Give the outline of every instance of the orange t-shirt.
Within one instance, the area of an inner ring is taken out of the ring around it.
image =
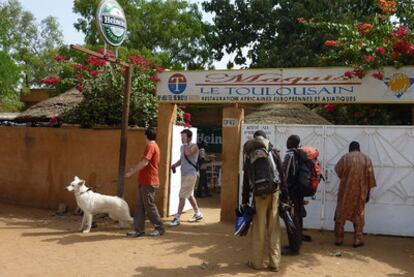
[[[148,165],[141,170],[140,171],[138,177],[138,183],[141,185],[153,185],[157,186],[160,184],[159,179],[159,169],[160,155],[160,151],[158,145],[155,143],[149,143],[146,147],[143,157],[145,159],[149,161]]]

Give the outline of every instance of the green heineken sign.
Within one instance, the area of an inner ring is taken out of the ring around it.
[[[96,17],[98,28],[106,43],[114,47],[118,47],[122,44],[126,37],[127,26],[124,12],[122,8],[116,0],[102,0],[99,5],[97,10]]]

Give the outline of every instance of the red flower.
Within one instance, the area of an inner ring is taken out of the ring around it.
[[[143,56],[139,55],[134,55],[129,57],[130,61],[135,64],[143,67],[145,69],[143,70],[148,70],[152,63],[144,58]]]
[[[155,72],[162,73],[164,70],[164,68],[160,66],[156,66],[155,70],[157,71]]]
[[[354,113],[354,118],[358,119],[359,118],[360,118],[362,113],[359,111],[358,111]]]
[[[368,54],[369,55],[365,55],[362,57],[365,62],[375,62],[375,59],[372,55]]]
[[[365,117],[363,123],[366,124],[368,123],[369,119],[368,117]]]
[[[72,67],[78,70],[80,70],[84,69],[84,66],[81,64],[71,64]]]
[[[90,73],[92,77],[96,78],[98,74],[99,73],[95,70],[91,70]]]
[[[185,129],[186,128],[191,128],[192,127],[191,123],[187,122],[184,124]]]
[[[83,79],[83,75],[79,74],[75,74],[74,77],[78,79]]]
[[[375,53],[379,56],[383,56],[385,53],[385,49],[381,47],[377,47],[379,48],[376,48]]]
[[[303,17],[299,17],[298,19],[297,17],[297,22],[301,23],[305,23],[306,21]]]
[[[401,39],[397,39],[397,40],[392,46],[395,52],[403,53],[407,52],[408,47],[409,49],[410,44],[408,42]]]
[[[114,57],[114,55],[112,51],[110,50],[106,50],[106,57]],[[101,48],[102,49],[98,49],[97,52],[103,55],[104,55],[104,52],[105,50]]]
[[[336,104],[327,104],[324,106],[325,112],[330,113],[334,111],[336,107]]]
[[[365,76],[365,72],[362,70],[355,70],[354,73],[354,75],[361,79]]]
[[[384,76],[384,73],[380,72],[376,72],[378,73],[373,73],[372,76],[377,79],[382,80],[383,80]]]
[[[349,70],[350,71],[346,71],[344,74],[345,77],[352,78],[355,76],[353,71]]]
[[[364,43],[364,41],[362,40],[357,40],[356,42],[357,44],[362,46]]]
[[[153,75],[149,78],[154,82],[159,82],[160,80],[160,78],[155,75]]]
[[[106,65],[106,60],[98,58],[94,56],[89,56],[87,60],[87,63],[91,65],[98,66],[96,67],[101,67]]]
[[[394,60],[396,60],[400,57],[400,53],[394,52],[391,54],[390,53],[390,58]]]
[[[117,70],[122,74],[126,72],[126,67],[125,66],[122,66]]]
[[[365,23],[366,24],[361,24],[357,26],[358,30],[361,35],[367,35],[370,31],[371,33],[371,31],[373,27],[371,24]]]
[[[60,81],[61,80],[59,76],[50,76],[40,81],[42,84],[51,85],[57,85]]]
[[[390,37],[393,38],[398,38],[403,39],[409,31],[407,26],[403,25],[400,26],[395,28],[391,34]]]
[[[396,1],[390,0],[377,0],[377,4],[379,9],[383,11],[384,13],[391,14],[395,12],[397,7],[397,5]]]
[[[338,45],[339,43],[339,41],[333,40],[326,40],[324,44],[325,46],[329,47],[333,47]]]
[[[60,55],[56,55],[52,58],[56,61],[62,61],[66,60],[66,57]]]
[[[191,114],[187,112],[185,113],[184,113],[183,117],[185,122],[191,121]]]

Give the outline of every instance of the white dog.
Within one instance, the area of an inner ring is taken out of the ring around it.
[[[74,191],[77,204],[82,210],[84,214],[81,225],[80,230],[86,233],[90,232],[93,216],[94,214],[103,213],[108,213],[110,218],[114,220],[118,220],[121,228],[128,228],[129,224],[133,222],[133,219],[130,215],[129,207],[125,200],[115,196],[109,196],[94,192],[89,188],[85,186],[85,181],[75,176],[73,181],[64,189],[67,191]]]

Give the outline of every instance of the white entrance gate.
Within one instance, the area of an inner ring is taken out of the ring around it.
[[[309,228],[333,230],[334,224],[333,218],[336,205],[336,195],[338,190],[339,180],[334,171],[335,165],[342,155],[348,152],[349,143],[354,140],[360,143],[362,152],[368,155],[373,161],[377,183],[377,187],[372,190],[371,199],[366,208],[366,223],[364,231],[368,233],[379,234],[414,236],[414,128],[406,126],[391,127],[381,126],[336,126],[266,125],[272,134],[270,138],[275,147],[281,150],[282,157],[286,150],[286,139],[293,134],[301,136],[301,145],[313,146],[319,149],[320,153],[319,159],[322,167],[322,171],[326,179],[320,183],[316,196],[307,207],[307,216],[304,221],[304,225]],[[246,124],[248,125],[243,125],[243,130],[260,128],[264,126]],[[242,142],[246,140],[248,133],[243,131]],[[354,230],[349,222],[346,226],[347,231]]]

